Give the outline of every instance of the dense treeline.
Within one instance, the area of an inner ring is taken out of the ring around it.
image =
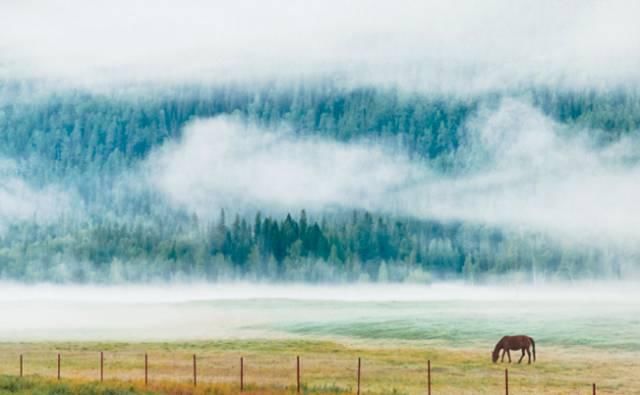
[[[236,216],[229,221],[223,210],[216,222],[201,224],[194,215],[181,222],[165,221],[149,227],[139,223],[86,223],[71,225],[54,224],[45,226],[27,222],[13,225],[0,239],[0,277],[31,281],[164,281],[179,278],[218,280],[241,279],[285,281],[402,281],[427,282],[434,278],[463,277],[469,281],[482,281],[489,276],[516,272],[526,280],[589,278],[597,274],[620,277],[633,270],[626,259],[586,246],[577,251],[563,248],[551,239],[535,234],[514,235],[495,229],[465,224],[445,224],[373,215],[367,212],[355,212],[313,220],[303,210],[298,217],[287,215],[282,219],[256,214],[252,221]]]
[[[197,219],[193,214],[168,207],[163,200],[149,192],[114,193],[111,184],[162,143],[181,134],[181,128],[192,118],[230,113],[263,126],[277,126],[286,121],[298,134],[312,133],[343,141],[364,138],[382,139],[432,163],[433,167],[447,172],[450,158],[466,140],[466,123],[483,106],[496,105],[504,95],[492,94],[467,99],[403,93],[390,89],[347,89],[328,84],[248,88],[241,86],[172,89],[151,95],[100,94],[76,91],[31,92],[28,85],[0,84],[0,157],[14,160],[18,165],[15,171],[32,185],[55,183],[77,191],[88,214],[45,223],[23,221],[7,224],[0,234],[0,276],[33,281],[100,281],[168,279],[182,276],[212,279],[245,278],[279,280],[332,281],[427,281],[433,276],[461,275],[472,281],[488,274],[519,272],[532,276],[571,278],[586,277],[599,273],[620,276],[627,270],[628,256],[624,258],[592,248],[570,249],[540,235],[521,235],[470,224],[442,224],[361,212],[326,215],[319,212],[312,221],[304,213],[294,216],[269,214],[228,218],[223,214],[211,223]],[[636,92],[558,92],[546,89],[510,93],[526,100],[561,122],[596,129],[603,144],[640,128],[640,98]]]

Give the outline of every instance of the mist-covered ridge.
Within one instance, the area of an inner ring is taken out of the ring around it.
[[[102,94],[72,90],[46,90],[37,95],[23,84],[4,84],[8,99],[0,110],[3,192],[0,261],[3,277],[43,281],[134,281],[183,278],[331,281],[430,281],[435,276],[461,276],[477,281],[488,275],[513,272],[524,278],[553,277],[628,276],[635,272],[635,216],[626,214],[635,210],[636,132],[640,119],[640,106],[634,91],[596,92],[568,92],[537,89],[461,99],[439,95],[408,94],[392,89],[349,89],[330,84],[262,87],[255,92],[242,87],[167,90],[162,94]]]

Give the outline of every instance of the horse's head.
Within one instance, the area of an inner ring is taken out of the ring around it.
[[[503,337],[496,345],[492,353],[492,362],[495,363],[497,362],[499,357],[499,353],[501,349],[503,344],[504,339]]]

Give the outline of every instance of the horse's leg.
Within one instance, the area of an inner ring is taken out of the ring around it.
[[[520,364],[525,355],[525,348],[522,348],[521,352],[521,356],[518,361],[518,364]]]
[[[504,362],[504,358],[506,353],[506,349],[504,349],[502,350],[501,363],[503,363]]]
[[[512,361],[510,353],[510,350],[507,349],[507,354],[509,363],[513,362]]]
[[[531,364],[531,353],[529,349],[530,348],[526,348],[526,350],[528,357],[528,364]]]

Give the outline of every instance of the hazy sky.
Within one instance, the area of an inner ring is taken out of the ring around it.
[[[640,80],[640,3],[636,1],[511,1],[507,0],[467,1],[304,1],[285,0],[277,1],[225,0],[213,2],[200,0],[162,1],[114,0],[107,2],[76,0],[25,1],[7,0],[0,3],[0,75],[62,79],[75,84],[109,84],[115,81],[225,81],[231,79],[250,81],[274,77],[285,79],[339,73],[346,81],[369,83],[395,83],[418,89],[467,92],[534,83],[605,87],[617,84],[637,84]]]

